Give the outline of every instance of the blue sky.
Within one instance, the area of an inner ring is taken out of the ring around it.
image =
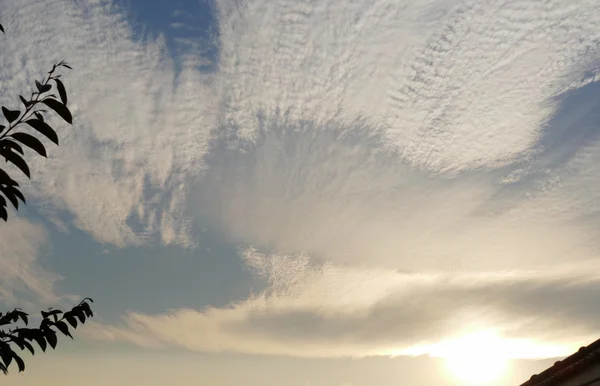
[[[167,1],[152,0],[148,1],[132,0],[119,0],[114,2],[118,10],[125,14],[137,38],[143,40],[153,40],[160,34],[165,38],[165,42],[171,55],[177,60],[189,55],[202,57],[207,62],[198,66],[199,71],[211,71],[215,69],[218,61],[219,33],[219,28],[217,20],[217,6],[215,2],[210,0],[194,1],[185,0]]]
[[[598,337],[596,300],[600,294],[599,192],[600,13],[592,0],[507,1],[273,0],[158,1],[126,0],[0,0],[0,18],[7,32],[1,61],[2,105],[10,107],[53,62],[65,59],[75,68],[64,75],[74,119],[73,128],[56,123],[62,143],[45,160],[31,157],[32,181],[23,183],[29,205],[1,225],[4,249],[0,255],[0,304],[5,308],[20,306],[33,313],[47,306],[67,307],[86,295],[94,298],[95,318],[54,353],[32,358],[25,375],[11,375],[10,384],[30,386],[51,375],[73,386],[91,373],[97,385],[175,382],[184,385],[409,385],[468,384],[457,368],[475,359],[508,367],[487,385],[516,384]]]

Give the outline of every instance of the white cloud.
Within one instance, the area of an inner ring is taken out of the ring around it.
[[[557,95],[584,85],[578,80],[598,56],[600,17],[592,2],[581,1],[569,6],[562,2],[481,4],[354,2],[342,7],[339,2],[273,2],[269,1],[220,2],[221,54],[219,73],[225,104],[223,123],[207,157],[207,169],[195,194],[200,211],[237,242],[271,248],[280,253],[303,253],[339,263],[378,265],[410,270],[452,269],[459,270],[522,269],[563,262],[567,254],[572,262],[594,259],[599,250],[590,216],[595,180],[594,166],[573,172],[573,163],[552,163],[553,153],[543,155],[552,165],[538,161],[543,150],[540,133],[548,131],[552,115],[561,102]],[[267,119],[258,123],[254,115],[262,109]],[[277,108],[288,113],[273,120]],[[557,129],[566,136],[572,130],[566,126]],[[362,114],[364,121],[355,121],[354,114]]]
[[[147,44],[135,41],[130,26],[108,1],[76,2],[56,0],[47,2],[29,1],[20,2],[4,1],[1,5],[3,15],[11,15],[4,24],[8,33],[3,45],[0,80],[5,91],[1,102],[10,106],[16,105],[18,95],[27,91],[38,77],[56,61],[65,59],[75,68],[64,77],[75,119],[73,128],[56,121],[61,140],[60,149],[50,148],[51,160],[32,160],[34,189],[28,189],[27,194],[38,196],[42,205],[52,205],[72,212],[76,224],[99,240],[120,245],[141,243],[148,235],[159,234],[165,242],[188,240],[185,219],[170,210],[183,205],[181,190],[186,174],[201,167],[201,159],[211,121],[208,111],[215,104],[209,103],[205,77],[186,65],[177,78],[170,59],[165,56],[165,49],[161,39]],[[132,227],[128,221],[135,215],[140,215],[141,227]],[[169,235],[160,235],[162,225]]]
[[[459,2],[337,1],[274,1],[261,0],[234,2],[220,1],[222,54],[220,71],[231,106],[230,114],[239,122],[245,122],[258,107],[292,109],[306,118],[329,118],[341,108],[342,112],[361,113],[390,123],[389,137],[400,149],[402,154],[410,163],[437,171],[455,171],[483,167],[495,167],[521,158],[529,153],[552,109],[549,98],[562,91],[581,75],[580,71],[598,59],[598,50],[600,18],[594,1],[584,0],[573,2],[558,1]]]
[[[596,222],[584,219],[596,210],[588,198],[590,193],[576,181],[587,181],[586,186],[596,180],[591,171],[575,174],[569,165],[561,165],[539,181],[533,180],[507,185],[501,181],[511,170],[463,174],[455,177],[437,177],[410,167],[382,140],[380,131],[361,121],[329,122],[320,123],[297,121],[286,116],[258,119],[253,129],[256,133],[251,140],[240,139],[237,126],[223,125],[221,137],[214,140],[206,159],[207,171],[200,180],[194,195],[202,217],[217,225],[233,242],[270,249],[279,253],[306,253],[317,258],[342,264],[376,266],[413,271],[463,270],[472,271],[529,269],[564,263],[566,255],[573,264],[594,259],[600,248],[595,236]]]
[[[66,58],[76,67],[66,78],[76,119],[74,128],[61,127],[62,149],[52,149],[51,162],[34,162],[34,181],[38,197],[51,197],[51,203],[74,214],[76,224],[100,240],[120,245],[141,243],[150,235],[159,234],[162,241],[191,244],[184,189],[188,177],[202,171],[207,139],[218,118],[238,124],[241,134],[255,133],[253,118],[260,107],[271,113],[275,107],[290,109],[292,116],[319,121],[346,121],[358,113],[387,127],[385,138],[397,147],[404,163],[423,166],[438,172],[497,166],[528,155],[552,109],[549,98],[572,85],[577,76],[597,54],[598,16],[592,1],[580,1],[571,6],[549,1],[533,5],[513,0],[500,8],[494,3],[470,4],[439,1],[402,3],[379,0],[374,2],[306,1],[219,1],[219,66],[216,76],[197,73],[191,60],[177,77],[161,38],[147,44],[135,41],[129,25],[108,1],[73,2],[58,0],[43,3],[28,0],[23,3],[3,2],[1,7],[9,17],[0,80],[6,92],[2,102],[16,104],[16,96],[55,60]],[[461,188],[464,201],[482,201],[495,189],[486,183],[467,181]],[[418,173],[412,183],[428,185],[416,190],[437,189],[437,182],[423,183],[428,178]],[[388,168],[380,183],[397,186],[391,175],[399,171]],[[30,15],[43,13],[53,24],[45,26]],[[367,175],[355,183],[372,183]],[[131,226],[131,217],[138,218],[139,226]],[[380,229],[371,228],[363,233],[379,233]],[[474,205],[464,205],[454,216]],[[378,226],[389,220],[377,220]]]

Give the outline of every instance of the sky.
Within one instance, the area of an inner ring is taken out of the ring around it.
[[[61,340],[56,352],[27,358],[27,372],[7,377],[7,385],[148,385],[265,386],[468,385],[465,375],[493,363],[505,366],[487,386],[517,385],[600,336],[597,301],[600,293],[600,11],[595,0],[0,0],[0,20],[5,29],[0,58],[1,105],[11,108],[54,63],[64,59],[74,68],[63,76],[75,122],[70,127],[55,119],[61,145],[49,148],[49,159],[31,156],[32,181],[20,179],[29,204],[0,225],[0,308],[20,307],[33,314],[48,306],[68,308],[84,297],[93,297],[94,319],[76,331],[74,341]]]

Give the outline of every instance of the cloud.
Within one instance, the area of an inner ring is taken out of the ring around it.
[[[266,290],[230,307],[176,310],[157,315],[129,313],[121,326],[96,325],[86,333],[98,339],[125,340],[145,346],[177,345],[200,351],[228,351],[305,356],[356,356],[392,354],[417,345],[440,342],[466,327],[493,326],[512,340],[528,336],[540,343],[563,343],[566,329],[579,341],[596,332],[588,301],[597,295],[598,214],[597,142],[593,127],[594,98],[580,113],[590,130],[562,153],[552,134],[570,135],[573,124],[561,112],[573,95],[597,81],[600,16],[591,0],[568,6],[563,1],[486,3],[363,1],[219,1],[219,64],[215,74],[199,74],[192,59],[178,73],[166,53],[163,36],[147,43],[136,40],[126,20],[105,1],[82,2],[25,0],[18,5],[6,0],[0,5],[13,24],[5,24],[14,36],[7,40],[0,75],[6,105],[48,67],[50,58],[69,60],[76,69],[66,77],[77,124],[61,132],[62,148],[51,152],[51,160],[34,161],[34,182],[27,192],[46,210],[67,211],[76,225],[100,241],[120,246],[156,242],[194,246],[193,226],[215,229],[230,242],[265,254],[248,253],[246,261],[268,285]],[[29,15],[43,14],[54,23],[50,28]]]
[[[12,217],[10,224],[2,222],[0,226],[0,243],[2,247],[0,251],[0,300],[3,304],[16,307],[19,300],[23,302],[17,306],[21,307],[29,304],[33,301],[46,305],[56,303],[61,299],[55,292],[55,283],[62,278],[42,267],[38,260],[39,253],[48,246],[47,235],[43,227],[20,218]]]
[[[594,259],[598,251],[593,213],[594,162],[574,167],[577,157],[561,161],[561,145],[550,146],[552,133],[571,134],[561,110],[573,91],[583,88],[597,73],[598,17],[591,2],[582,1],[569,8],[549,2],[526,6],[517,0],[503,5],[433,2],[417,5],[382,2],[354,2],[343,8],[335,0],[317,5],[307,2],[268,1],[220,2],[221,50],[219,74],[224,100],[223,115],[205,159],[206,169],[190,198],[206,222],[219,228],[235,242],[271,249],[277,253],[306,253],[315,258],[345,264],[380,266],[408,270],[474,270],[525,269],[563,263],[567,254],[572,262]],[[582,118],[591,124],[594,99],[589,110],[579,110]],[[583,154],[579,144],[570,148],[572,153]],[[590,137],[586,146],[593,146],[596,138]]]
[[[308,118],[330,118],[340,110],[350,114],[360,113],[390,123],[387,138],[398,146],[403,157],[412,164],[432,170],[456,173],[463,170],[498,167],[528,157],[554,107],[550,98],[574,86],[583,71],[593,68],[598,55],[600,17],[593,1],[583,0],[568,5],[562,1],[531,2],[519,0],[504,2],[449,2],[445,1],[401,2],[387,0],[342,2],[335,0],[316,3],[309,1],[277,1],[255,0],[238,2],[220,1],[222,53],[220,70],[231,110],[228,114],[239,122],[250,120],[257,108],[290,108]]]
[[[33,160],[33,187],[27,189],[27,195],[37,197],[36,204],[69,213],[77,226],[93,235],[97,240],[118,245],[139,244],[155,238],[166,243],[176,242],[191,246],[185,218],[181,216],[184,196],[181,188],[187,174],[200,168],[206,136],[211,126],[209,111],[213,105],[207,98],[206,78],[184,63],[181,72],[176,76],[172,60],[167,57],[164,42],[160,39],[148,42],[137,41],[125,17],[108,1],[76,2],[57,0],[46,2],[28,0],[18,4],[5,0],[0,6],[7,19],[4,23],[8,33],[3,45],[0,81],[5,92],[1,102],[8,106],[16,106],[16,96],[24,93],[54,62],[65,58],[75,69],[64,76],[75,121],[72,128],[56,121],[62,143],[59,149],[50,148],[50,160]],[[50,22],[44,23],[31,15],[42,15]]]
[[[385,131],[362,120],[331,120],[320,122],[296,120],[285,114],[258,117],[252,130],[256,135],[245,140],[238,125],[225,124],[219,130],[219,136],[213,139],[205,160],[206,168],[191,196],[203,220],[213,227],[217,227],[234,243],[268,249],[278,253],[307,254],[315,258],[340,264],[375,266],[412,271],[464,270],[469,271],[513,270],[539,268],[554,264],[565,264],[565,256],[574,264],[594,259],[600,246],[596,241],[595,220],[587,218],[594,212],[588,189],[577,181],[586,181],[586,186],[597,180],[592,171],[578,173],[568,164],[562,164],[548,172],[532,162],[520,181],[505,182],[518,167],[469,173],[446,177],[432,174],[412,167],[384,139]],[[544,178],[526,179],[542,171]]]
[[[144,42],[136,40],[124,14],[108,1],[76,2],[57,0],[43,3],[27,0],[22,7],[7,1],[0,4],[5,14],[11,15],[0,77],[6,93],[2,102],[12,107],[17,101],[6,99],[21,92],[50,65],[50,60],[68,59],[76,68],[65,77],[76,117],[74,128],[61,128],[62,149],[51,151],[51,162],[34,162],[34,193],[41,204],[71,213],[75,224],[101,241],[121,245],[142,243],[153,239],[192,246],[191,219],[186,216],[186,183],[203,172],[208,140],[219,130],[218,122],[235,122],[243,139],[256,135],[255,114],[261,109],[270,113],[276,108],[289,111],[292,118],[317,122],[350,121],[362,114],[370,125],[387,128],[379,141],[395,147],[403,164],[448,172],[503,165],[529,156],[553,107],[548,98],[576,85],[577,76],[594,59],[598,20],[592,2],[581,1],[574,7],[553,7],[551,1],[525,7],[516,0],[499,9],[493,3],[475,6],[441,1],[402,3],[380,0],[370,3],[329,1],[316,5],[310,2],[218,1],[219,45],[219,68],[214,75],[196,72],[197,58],[184,61],[180,74],[167,54],[163,37]],[[479,182],[463,181],[466,196],[473,194],[479,202],[493,189]],[[55,21],[49,28],[30,17],[38,8]],[[424,183],[428,189],[436,189],[436,183],[422,182],[430,177],[417,173],[413,183]],[[367,147],[375,143],[366,135]],[[559,23],[563,28],[549,28]]]
[[[421,353],[435,354],[451,338],[483,328],[500,331],[508,356],[533,358],[564,355],[593,339],[597,333],[593,303],[598,294],[597,205],[595,200],[597,143],[591,134],[584,147],[575,146],[566,161],[548,145],[524,164],[447,176],[416,169],[385,138],[385,127],[374,126],[365,119],[302,120],[282,113],[255,117],[253,135],[247,139],[237,124],[224,123],[211,143],[205,160],[207,169],[197,184],[197,198],[202,218],[210,218],[232,242],[257,247],[246,254],[246,263],[267,282],[267,290],[226,308],[182,309],[160,315],[128,314],[123,325],[101,327],[116,334],[124,334],[166,345],[176,345],[199,351],[225,351],[302,356],[358,356]],[[581,113],[577,122],[593,122],[593,107]],[[562,109],[557,110],[554,131],[573,129],[561,124]],[[571,104],[572,93],[562,96],[561,106]],[[255,251],[273,253],[269,257]]]
[[[600,276],[584,279],[581,271],[567,277],[560,271],[540,273],[457,275],[448,274],[430,275],[405,274],[384,270],[363,270],[315,264],[305,257],[264,256],[248,250],[246,257],[249,263],[265,275],[270,284],[269,289],[242,302],[225,308],[207,308],[202,311],[187,309],[176,310],[160,315],[128,314],[122,325],[110,326],[96,325],[85,334],[95,339],[124,340],[150,347],[179,346],[198,351],[218,352],[223,351],[315,357],[394,355],[411,353],[436,354],[436,348],[449,339],[481,329],[496,330],[503,338],[507,355],[516,358],[550,357],[564,355],[598,333],[594,303],[600,290]]]
[[[223,308],[181,309],[154,315],[131,312],[117,325],[97,324],[86,334],[93,339],[128,341],[147,347],[179,346],[198,351],[324,357],[387,355],[422,353],[435,355],[446,342],[461,334],[488,328],[501,333],[506,356],[534,358],[565,355],[597,334],[593,303],[598,294],[596,221],[587,188],[597,181],[590,169],[578,168],[580,154],[541,173],[536,157],[518,179],[506,180],[519,167],[443,176],[427,173],[404,162],[396,149],[385,141],[385,128],[372,125],[365,119],[313,121],[296,119],[290,114],[258,115],[253,137],[245,138],[236,124],[222,123],[204,159],[206,170],[197,181],[193,196],[200,218],[239,245],[256,246],[245,253],[246,264],[266,283],[266,290]]]

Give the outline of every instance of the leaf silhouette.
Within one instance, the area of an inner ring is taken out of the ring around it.
[[[12,163],[16,166],[30,179],[30,171],[28,166],[24,160],[17,154],[13,152],[8,148],[4,148],[0,149],[0,155],[4,156],[7,161]]]
[[[25,204],[26,204],[26,201],[24,196],[21,192],[20,190],[13,186],[11,186],[10,189],[11,192]],[[26,315],[22,315],[22,319],[23,321],[27,326],[28,322],[27,315],[25,314]]]
[[[7,211],[5,205],[1,206],[0,207],[0,218],[4,220],[6,222],[8,217],[7,215]]]
[[[29,342],[25,341],[23,342],[25,347],[29,350],[32,355],[36,354],[35,353],[35,351],[33,347]]]
[[[74,313],[78,318],[80,322],[80,323],[85,324],[86,317],[84,311],[80,308],[78,308]]]
[[[77,319],[70,313],[66,313],[64,316],[65,318],[72,327],[75,328],[77,327]]]
[[[72,124],[72,116],[69,110],[65,105],[58,101],[54,99],[44,99],[42,102],[59,114],[67,123]]]
[[[53,80],[57,83],[56,84],[59,94],[60,98],[63,104],[66,105],[68,100],[67,97],[66,89],[65,89],[64,85],[60,79],[56,78]]]
[[[44,334],[48,342],[53,349],[55,349],[57,344],[57,337],[55,332],[49,328],[44,331]]]
[[[19,372],[23,372],[25,369],[25,365],[23,360],[15,353],[14,354],[14,359],[18,366]]]
[[[21,146],[17,143],[12,141],[7,138],[1,141],[0,142],[0,146],[10,148],[14,150],[22,155],[24,155],[24,152]]]
[[[42,332],[38,330],[33,330],[32,335],[33,338],[38,344],[44,353],[46,351],[47,343],[44,336]]]
[[[16,181],[12,180],[8,174],[2,169],[0,169],[0,184],[4,184],[9,185],[19,186],[19,185]]]
[[[64,335],[69,336],[72,340],[73,338],[71,334],[66,323],[62,321],[59,321],[55,323],[55,325]]]
[[[92,317],[93,315],[93,313],[88,303],[82,303],[81,306],[84,312],[87,317]]]
[[[28,107],[33,104],[33,101],[27,100],[22,96],[20,95],[19,97],[23,104],[27,107]]]
[[[56,132],[47,124],[43,120],[37,119],[31,119],[24,122],[45,136],[57,145],[59,144],[59,140]]]
[[[7,368],[9,367],[11,362],[12,362],[13,356],[13,351],[10,346],[6,343],[4,342],[0,342],[0,357],[4,363]]]
[[[3,106],[2,107],[2,111],[7,120],[11,123],[16,120],[19,116],[21,112],[18,110],[10,110]]]
[[[17,197],[10,188],[11,187],[4,187],[0,186],[0,190],[9,200],[15,208],[16,209],[18,210],[18,205],[19,205]]]
[[[19,310],[18,313],[18,317],[20,317],[24,324],[27,325],[28,323],[28,317],[27,313],[23,312]],[[25,202],[23,197],[22,200],[24,202]],[[15,311],[17,311],[16,309]],[[22,195],[21,196],[22,198]]]
[[[41,94],[50,90],[51,89],[51,85],[47,84],[42,84],[38,81],[36,79],[35,84],[36,86],[40,94]]]
[[[47,157],[46,149],[40,141],[36,138],[30,134],[24,133],[18,132],[20,133],[15,133],[10,136],[19,142],[28,147],[34,150],[39,154],[45,157]]]

